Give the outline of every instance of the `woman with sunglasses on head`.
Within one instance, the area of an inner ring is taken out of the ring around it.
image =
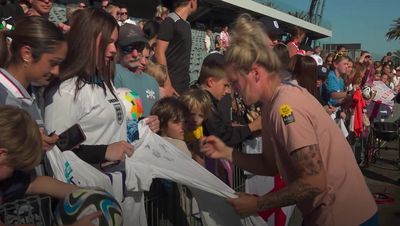
[[[126,142],[126,123],[124,107],[117,96],[113,83],[115,67],[116,42],[118,38],[118,23],[111,15],[100,9],[88,8],[76,12],[71,21],[71,28],[68,38],[69,51],[65,60],[61,67],[60,82],[49,89],[46,98],[48,104],[45,111],[46,121],[46,126],[57,133],[61,133],[75,124],[79,124],[86,136],[86,140],[83,144],[84,150],[76,149],[75,153],[86,162],[97,165],[106,162],[115,162],[133,154],[133,146]]]
[[[361,85],[362,86],[366,85],[364,84],[371,85],[372,85],[375,80],[375,70],[374,65],[371,54],[367,51],[361,51],[360,57],[359,59],[359,63],[363,64],[366,68]]]

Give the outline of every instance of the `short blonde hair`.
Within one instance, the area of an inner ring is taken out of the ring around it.
[[[179,96],[179,99],[183,101],[190,111],[191,110],[196,108],[200,110],[201,110],[204,115],[205,120],[206,119],[210,113],[212,105],[212,101],[210,97],[207,93],[207,92],[201,89],[189,89]]]
[[[167,77],[167,70],[166,66],[163,65],[158,63],[155,63],[151,61],[150,60],[146,67],[145,72],[155,78],[157,82],[160,87],[164,87]]]
[[[42,154],[43,156],[41,135],[37,124],[26,111],[13,106],[0,106],[0,147],[8,150],[6,161],[8,165],[19,170],[30,170],[39,164],[42,159]]]
[[[231,37],[230,45],[225,54],[225,61],[227,66],[231,66],[242,75],[247,75],[250,71],[254,63],[258,64],[264,67],[267,71],[272,73],[277,72],[281,69],[281,65],[280,61],[273,50],[269,48],[267,42],[269,38],[265,34],[259,22],[255,21],[249,14],[241,14],[236,21],[231,33],[230,39]]]
[[[164,16],[169,14],[169,12],[168,8],[161,6],[163,5],[158,5],[156,8],[155,18],[162,18]]]

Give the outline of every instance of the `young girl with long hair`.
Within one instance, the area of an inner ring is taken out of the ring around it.
[[[46,119],[46,126],[57,133],[61,133],[75,124],[79,124],[86,136],[86,140],[83,144],[86,150],[76,150],[75,153],[86,162],[97,164],[109,161],[119,161],[133,154],[133,146],[126,142],[127,138],[125,111],[117,95],[112,82],[114,77],[115,67],[116,42],[118,38],[118,25],[116,20],[106,12],[100,9],[88,8],[76,12],[71,21],[71,29],[67,40],[69,48],[67,56],[61,67],[60,83],[49,89],[46,98],[48,104],[45,111]]]

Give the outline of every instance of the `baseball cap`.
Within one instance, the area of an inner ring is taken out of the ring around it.
[[[145,35],[143,31],[137,26],[132,24],[125,24],[120,27],[119,34],[118,45],[121,46],[126,46],[131,44],[134,43],[140,42],[147,43],[148,41],[145,37]]]
[[[325,66],[319,65],[317,67],[317,78],[323,80],[327,79],[328,77],[329,71]]]
[[[310,55],[316,62],[318,66],[323,65],[323,59],[321,58],[322,57],[316,54],[312,54],[314,55]]]
[[[258,21],[260,22],[265,33],[272,38],[278,38],[284,34],[284,32],[279,26],[279,25],[278,21],[273,19],[269,17],[261,17]]]

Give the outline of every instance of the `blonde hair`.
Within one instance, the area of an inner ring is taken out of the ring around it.
[[[161,6],[163,5],[158,5],[156,8],[155,18],[163,18],[161,17],[165,16],[169,14],[169,12],[168,8]]]
[[[150,60],[148,64],[146,67],[145,72],[155,78],[157,82],[160,87],[164,87],[164,84],[167,78],[167,70],[166,66],[162,65],[158,63],[155,63],[151,61]]]
[[[179,97],[180,100],[185,103],[189,110],[196,109],[196,108],[200,110],[204,115],[205,120],[210,113],[212,105],[212,101],[210,97],[207,93],[207,92],[201,89],[190,89],[186,91],[181,95]]]
[[[230,39],[231,37],[230,45],[225,54],[225,61],[227,66],[231,66],[242,75],[247,75],[250,71],[253,64],[258,64],[264,67],[267,71],[272,73],[277,72],[281,69],[281,63],[273,50],[269,48],[268,43],[269,38],[268,38],[260,25],[260,23],[256,21],[248,14],[241,14],[236,21],[231,33]]]
[[[8,165],[19,170],[30,170],[40,163],[42,156],[42,143],[40,131],[36,123],[26,111],[13,106],[0,106],[0,147],[8,150],[6,161]]]

